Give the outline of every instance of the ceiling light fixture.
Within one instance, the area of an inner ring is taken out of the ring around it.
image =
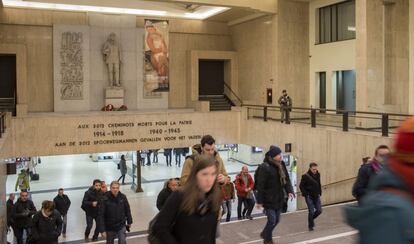
[[[230,8],[224,7],[208,7],[202,6],[196,11],[192,13],[184,13],[184,18],[194,19],[198,19],[202,20],[208,18],[212,16],[223,12],[229,9]]]
[[[6,7],[30,8],[41,9],[60,10],[67,11],[98,12],[102,13],[123,14],[141,15],[152,16],[163,16],[167,15],[167,11],[147,10],[141,9],[121,8],[109,7],[93,6],[83,5],[61,4],[49,3],[33,2],[18,0],[3,0],[3,6]]]
[[[191,13],[173,13],[165,11],[151,10],[128,8],[119,8],[113,7],[95,6],[81,5],[67,4],[49,3],[29,1],[17,0],[3,0],[3,6],[6,7],[27,8],[56,10],[69,11],[92,12],[104,13],[117,14],[126,14],[144,16],[162,16],[178,18],[195,19],[202,20],[214,15],[225,11],[229,9],[225,7],[213,7],[201,6],[197,8],[197,10]]]

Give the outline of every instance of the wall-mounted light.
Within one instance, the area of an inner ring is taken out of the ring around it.
[[[347,29],[349,31],[354,31],[355,32],[356,31],[356,27],[354,26],[348,26]]]

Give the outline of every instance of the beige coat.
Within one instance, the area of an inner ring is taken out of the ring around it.
[[[201,146],[202,145],[198,144],[192,147],[192,155],[186,158],[183,167],[180,180],[180,185],[183,186],[186,182],[189,176],[194,163],[194,159],[197,159],[198,155],[199,157],[201,153]],[[228,175],[223,162],[218,152],[215,153],[215,158],[218,162],[219,164],[218,173],[224,175],[225,177],[225,182],[227,182],[227,177]]]

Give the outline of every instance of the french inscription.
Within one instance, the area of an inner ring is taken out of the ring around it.
[[[92,140],[86,140],[63,142],[59,142],[55,143],[55,147],[78,146],[84,146],[118,144],[126,144],[130,143],[134,144],[138,143],[169,142],[188,140],[200,140],[202,136],[200,135],[185,135],[186,126],[193,126],[193,120],[168,120],[162,121],[123,122],[109,123],[93,123],[89,124],[85,123],[81,123],[77,125],[77,129],[82,130],[82,133],[89,131],[94,139]],[[137,132],[128,131],[136,127],[141,128],[146,128],[148,129],[144,136],[136,138],[124,138]]]

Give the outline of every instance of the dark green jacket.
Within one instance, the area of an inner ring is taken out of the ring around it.
[[[347,223],[360,231],[360,243],[365,244],[388,244],[392,243],[405,244],[414,243],[414,202],[407,197],[394,193],[382,191],[381,189],[385,187],[390,187],[398,189],[404,189],[405,185],[396,175],[387,168],[380,172],[370,183],[368,192],[361,201],[359,206],[354,205],[345,207],[345,215]]]

